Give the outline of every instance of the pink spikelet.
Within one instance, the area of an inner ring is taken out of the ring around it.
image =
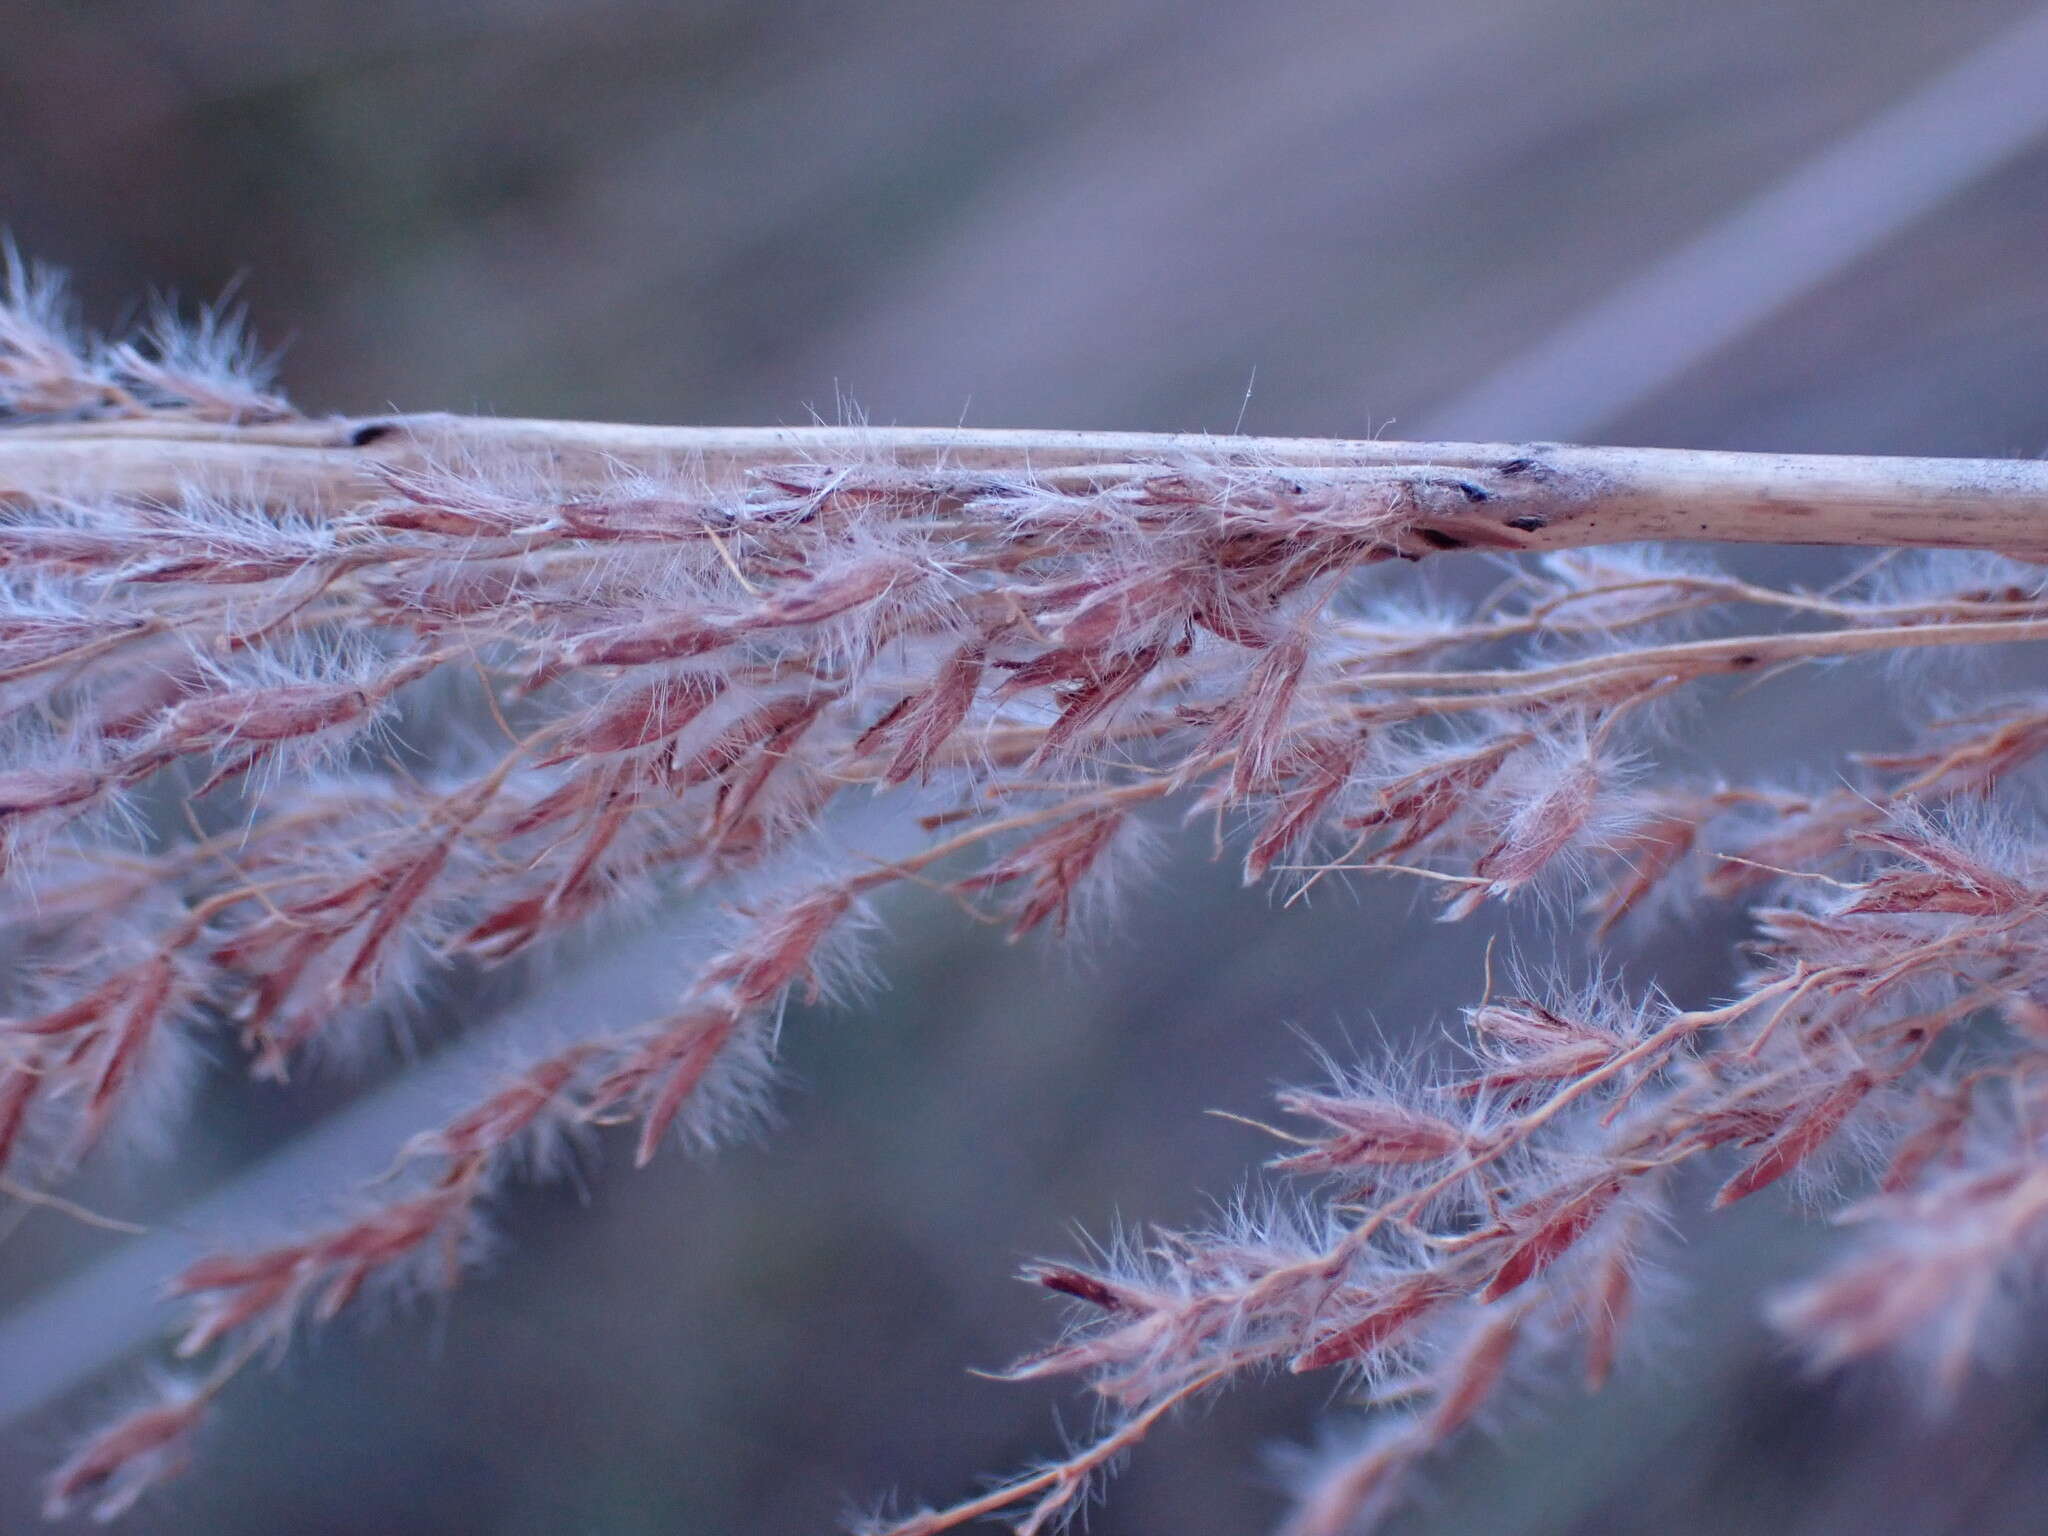
[[[812,891],[766,917],[740,945],[711,961],[704,972],[707,983],[727,987],[742,1007],[756,1007],[774,1000],[798,980],[806,981],[813,1000],[820,989],[813,958],[828,934],[846,917],[854,902],[854,892],[843,885]]]
[[[210,1403],[210,1392],[166,1387],[157,1403],[131,1412],[97,1433],[55,1469],[46,1485],[43,1515],[52,1520],[64,1519],[83,1503],[94,1520],[104,1523],[119,1519],[154,1487],[183,1471],[190,1459],[192,1438]]]
[[[1012,917],[1014,935],[1021,936],[1049,920],[1056,931],[1064,931],[1079,887],[1122,828],[1124,817],[1117,811],[1099,810],[1086,812],[1043,832],[995,862],[988,870],[959,883],[965,890],[993,890],[1014,884],[1020,887]]]

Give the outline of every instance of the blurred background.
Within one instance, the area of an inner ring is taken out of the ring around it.
[[[204,301],[234,281],[308,410],[452,409],[673,422],[776,423],[860,409],[876,422],[1590,440],[1759,449],[2036,456],[2048,447],[2048,23],[2035,0],[1409,0],[1405,3],[804,4],[783,0],[185,0],[176,6],[13,0],[0,68],[0,219],[28,253],[70,269],[90,315],[113,325],[155,290]],[[943,1502],[1055,1445],[1073,1396],[971,1376],[1046,1341],[1057,1310],[1011,1275],[1125,1221],[1201,1222],[1269,1147],[1206,1109],[1261,1114],[1273,1084],[1313,1073],[1310,1046],[1399,1055],[1476,991],[1486,926],[1438,927],[1412,892],[1380,884],[1284,911],[1169,826],[1158,870],[1077,952],[991,940],[937,903],[899,903],[868,1002],[791,1016],[779,1130],[707,1162],[672,1156],[633,1176],[616,1156],[504,1204],[500,1253],[456,1298],[327,1336],[233,1389],[196,1472],[127,1522],[146,1533],[818,1533],[891,1492]],[[1626,1377],[1596,1400],[1560,1385],[1530,1416],[1441,1460],[1400,1532],[2038,1532],[2048,1491],[2048,1380],[2028,1343],[1939,1421],[1884,1376],[1802,1383],[1754,1320],[1766,1288],[1819,1262],[1828,1236],[1762,1200],[1674,1238],[1674,1287]],[[321,1205],[433,1113],[392,1074],[256,1089],[223,1066],[174,1165],[86,1179],[94,1203],[188,1228],[261,1236],[292,1199]],[[1268,1448],[1312,1438],[1333,1389],[1311,1379],[1245,1389],[1158,1433],[1089,1524],[1094,1532],[1254,1533],[1283,1507]],[[0,1246],[0,1329],[71,1359],[121,1356],[152,1322],[149,1269],[121,1272],[121,1241],[48,1215],[11,1213]],[[1731,697],[1679,752],[1706,768],[1805,759],[1823,783],[1836,749],[1889,743],[1882,683],[1835,676]],[[133,1361],[55,1392],[23,1386],[0,1434],[0,1531],[33,1530],[37,1478],[135,1372]],[[426,1063],[588,996],[569,966],[436,1004]],[[1621,957],[1686,1002],[1726,984],[1738,923],[1714,915]],[[589,958],[615,996],[663,950],[661,921]]]

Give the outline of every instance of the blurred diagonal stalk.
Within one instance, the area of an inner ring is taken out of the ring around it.
[[[166,501],[198,493],[303,508],[343,509],[390,494],[390,475],[467,462],[544,471],[555,495],[618,496],[631,471],[694,467],[711,487],[800,476],[814,490],[855,483],[869,493],[999,498],[1015,486],[1170,503],[1176,476],[1195,474],[1273,501],[1398,508],[1410,515],[1426,549],[1541,550],[1640,540],[1694,540],[1858,546],[1912,545],[2048,555],[2048,464],[2035,461],[1831,456],[1558,445],[1331,440],[1140,433],[841,427],[765,428],[671,427],[430,415],[230,426],[144,420],[12,427],[0,444],[0,503],[56,502],[83,492]]]
[[[2031,14],[1976,49],[1603,298],[1423,420],[1427,433],[1452,435],[1513,425],[1523,432],[1569,437],[1591,434],[1685,375],[1691,368],[1870,254],[1961,192],[2001,168],[2048,132],[2048,9]]]

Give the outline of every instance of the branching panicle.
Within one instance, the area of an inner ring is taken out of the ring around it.
[[[98,1435],[54,1475],[50,1506],[117,1512],[180,1464],[206,1406],[244,1364],[379,1293],[449,1286],[475,1258],[498,1190],[619,1125],[644,1163],[672,1140],[708,1146],[758,1118],[785,1004],[831,990],[885,891],[925,885],[1016,932],[1061,932],[1171,812],[1210,817],[1290,899],[1343,872],[1415,877],[1456,918],[1491,902],[1582,900],[1602,933],[1688,891],[1752,906],[1753,965],[1727,1002],[1707,1008],[1529,979],[1481,989],[1446,1051],[1402,1080],[1357,1069],[1285,1094],[1276,1173],[1308,1181],[1201,1232],[1163,1234],[1103,1263],[1043,1263],[1028,1276],[1081,1314],[1068,1336],[1013,1374],[1078,1376],[1108,1416],[1099,1440],[971,1500],[897,1523],[901,1536],[1008,1510],[1025,1531],[1047,1529],[1176,1405],[1247,1375],[1339,1371],[1380,1400],[1364,1439],[1315,1459],[1290,1532],[1349,1532],[1393,1504],[1404,1478],[1526,1377],[1560,1362],[1598,1386],[1626,1356],[1654,1232],[1683,1164],[1712,1166],[1721,1206],[1789,1181],[1817,1201],[1868,1177],[1864,1247],[1776,1310],[1821,1365],[1917,1346],[1956,1391],[1988,1318],[2038,1279],[2048,1243],[2041,1089],[2048,1050],[2048,846],[2016,793],[2048,750],[2048,696],[1958,711],[1824,793],[1653,774],[1644,749],[1663,701],[1803,664],[2048,641],[2048,588],[2003,504],[1959,523],[1977,552],[1894,560],[1822,591],[1757,585],[1657,549],[1590,547],[1586,507],[1655,508],[1656,487],[1475,446],[1404,461],[1387,448],[1138,443],[1100,462],[960,435],[961,453],[896,453],[886,435],[750,440],[720,457],[559,453],[536,425],[322,424],[293,418],[231,315],[109,344],[79,334],[53,281],[9,253],[0,340],[0,450],[56,423],[163,436],[157,479],[0,485],[0,854],[12,975],[0,1004],[0,1169],[17,1189],[59,1178],[120,1127],[168,1120],[196,1038],[226,1035],[261,1076],[372,1048],[438,976],[543,950],[650,900],[699,890],[724,906],[662,1018],[586,1018],[402,1147],[388,1176],[318,1230],[201,1259],[173,1282],[189,1311],[179,1350],[207,1372]],[[233,488],[176,469],[198,423],[221,450],[319,454],[320,495]],[[1480,601],[1415,600],[1409,562],[1518,556]],[[1864,464],[1802,536],[1883,542],[1853,520]],[[1704,528],[1755,538],[1757,508],[1730,493]],[[1924,469],[1894,498],[1916,508],[1950,493]],[[904,838],[871,852],[854,806]]]

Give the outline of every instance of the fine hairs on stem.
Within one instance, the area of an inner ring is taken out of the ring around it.
[[[1894,1351],[1925,1368],[1933,1395],[1965,1392],[1976,1351],[2048,1261],[2048,841],[2029,791],[2048,752],[2048,692],[1989,695],[1920,725],[1915,746],[1838,764],[1825,792],[1653,772],[1643,748],[1666,703],[1720,677],[2048,642],[2048,465],[1526,446],[878,429],[679,429],[421,416],[312,420],[291,411],[231,314],[108,341],[72,327],[56,280],[9,255],[0,333],[0,854],[11,970],[0,1000],[0,1172],[6,1197],[76,1211],[55,1188],[96,1148],[164,1153],[200,1057],[235,1053],[261,1078],[379,1050],[425,981],[534,954],[661,896],[701,889],[723,921],[679,936],[689,975],[660,1017],[585,1017],[406,1142],[354,1204],[284,1242],[212,1253],[171,1278],[186,1371],[90,1437],[50,1475],[48,1509],[114,1518],[179,1468],[229,1382],[375,1294],[457,1284],[508,1181],[550,1174],[566,1142],[601,1140],[644,1164],[674,1143],[711,1148],[763,1109],[785,1001],[859,988],[880,894],[901,883],[945,889],[969,912],[1051,943],[1176,814],[1215,821],[1249,882],[1412,879],[1449,919],[1500,901],[1576,912],[1591,942],[1625,919],[1655,925],[1682,891],[1747,913],[1741,981],[1711,1007],[1533,975],[1475,977],[1440,1070],[1351,1061],[1280,1097],[1273,1192],[1199,1232],[1159,1232],[1097,1261],[1037,1263],[1026,1276],[1072,1306],[1074,1325],[1012,1375],[1075,1377],[1102,1411],[1096,1439],[962,1502],[872,1523],[899,1536],[1000,1516],[1025,1533],[1053,1528],[1180,1403],[1274,1371],[1348,1374],[1371,1405],[1363,1432],[1304,1462],[1289,1536],[1363,1531],[1517,1382],[1623,1370],[1650,1234],[1698,1164],[1724,1206],[1793,1179],[1859,1225],[1835,1266],[1772,1303],[1772,1319],[1821,1367]],[[1815,588],[1741,580],[1685,546],[1716,542],[1832,544],[1860,550],[1845,578]],[[1412,568],[1454,562],[1495,578],[1462,606],[1416,602]],[[901,830],[887,857],[852,854],[832,830],[856,802]]]

